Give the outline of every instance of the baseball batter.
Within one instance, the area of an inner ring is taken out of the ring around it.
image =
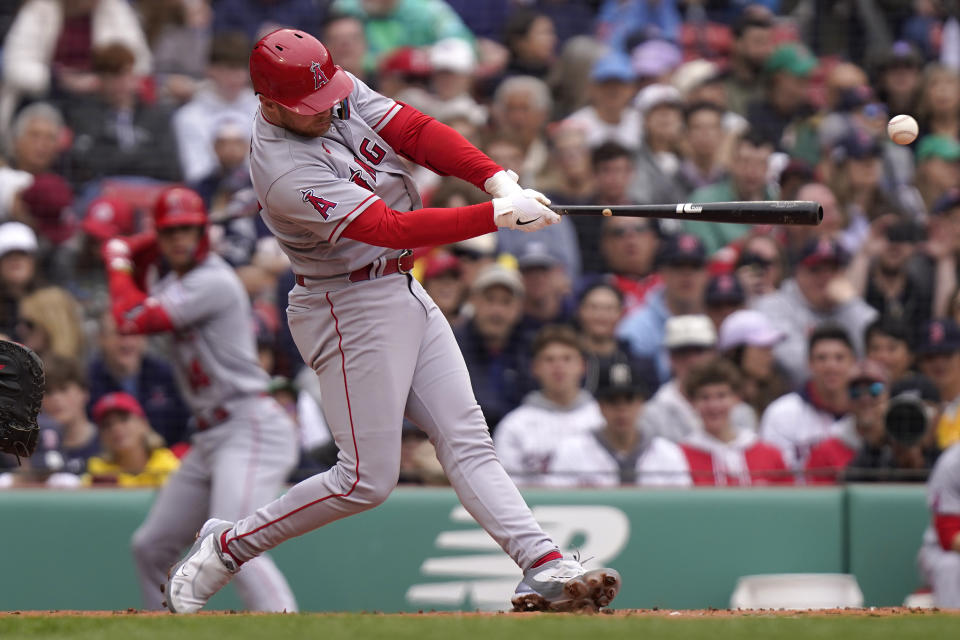
[[[408,247],[450,243],[494,231],[498,226],[533,231],[560,220],[541,193],[519,188],[514,179],[454,131],[410,107],[380,95],[335,65],[321,42],[303,32],[283,28],[264,37],[253,49],[250,65],[254,88],[261,98],[251,146],[251,171],[264,219],[291,260],[297,283],[289,296],[288,322],[304,361],[317,372],[324,399],[324,411],[341,454],[337,466],[291,488],[285,495],[235,523],[213,518],[205,524],[190,552],[173,568],[167,585],[168,605],[175,612],[195,612],[245,564],[284,541],[383,502],[398,481],[402,418],[406,415],[430,436],[446,473],[464,506],[525,572],[512,603],[518,609],[561,609],[606,606],[619,590],[620,576],[611,568],[586,572],[578,561],[564,559],[551,539],[543,532],[497,459],[481,410],[472,393],[465,364],[444,315],[409,273],[412,263]],[[402,158],[471,182],[494,196],[493,202],[458,208],[424,209]]]
[[[108,269],[112,309],[119,330],[129,333],[170,333],[170,355],[182,394],[194,414],[197,432],[180,468],[160,491],[147,518],[134,535],[132,545],[145,607],[162,609],[160,586],[166,579],[168,569],[208,517],[238,519],[277,496],[297,459],[295,426],[279,405],[266,394],[268,377],[258,364],[250,318],[249,298],[235,273],[225,261],[208,251],[206,210],[199,195],[187,188],[173,187],[161,192],[153,212],[157,234],[155,246],[150,238],[114,239],[105,245],[104,256]],[[249,610],[296,611],[296,601],[281,572],[268,557],[262,556],[244,566],[236,576],[238,592]],[[169,271],[144,292],[131,272],[135,260],[141,269],[157,257],[162,258]]]

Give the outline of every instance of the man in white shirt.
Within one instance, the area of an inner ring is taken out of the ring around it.
[[[611,487],[622,485],[663,486],[691,486],[688,462],[678,444],[642,431],[636,427],[639,414],[643,409],[645,392],[639,372],[626,363],[616,362],[601,373],[596,395],[605,423],[602,428],[562,441],[555,453],[546,482],[553,486],[578,486]]]
[[[602,426],[603,419],[596,401],[582,386],[585,369],[585,361],[575,332],[567,326],[549,325],[540,330],[533,343],[532,372],[541,389],[528,394],[519,407],[505,415],[495,430],[494,441],[498,456],[505,469],[517,485],[534,485],[543,483],[542,474],[547,471],[557,447],[565,440]]]
[[[856,364],[854,348],[850,337],[842,327],[828,324],[815,328],[808,341],[808,363],[811,374],[809,380],[799,391],[786,394],[770,404],[762,416],[760,432],[763,440],[780,448],[788,468],[798,471],[803,468],[814,445],[828,438],[842,436],[845,417],[849,410],[848,382]]]

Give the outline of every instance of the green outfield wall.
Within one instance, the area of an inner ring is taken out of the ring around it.
[[[922,486],[861,486],[821,489],[530,491],[524,493],[539,520],[564,549],[578,548],[588,567],[608,563],[622,572],[625,582],[617,607],[699,608],[726,607],[738,576],[747,574],[793,572],[848,572],[856,574],[869,605],[897,605],[918,586],[914,559],[928,518]],[[459,505],[451,489],[398,489],[384,505],[284,544],[272,554],[290,582],[303,610],[401,611],[505,608],[520,572]],[[97,490],[82,491],[18,490],[0,492],[0,519],[7,554],[0,583],[0,610],[91,609],[139,608],[140,596],[130,557],[129,539],[151,505],[152,491]],[[242,604],[230,588],[213,600],[210,608],[241,609]]]

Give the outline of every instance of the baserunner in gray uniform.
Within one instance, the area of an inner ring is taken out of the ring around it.
[[[960,444],[954,444],[940,455],[928,480],[928,503],[932,516],[931,524],[924,533],[923,542],[919,555],[919,566],[933,592],[935,605],[944,608],[960,608]]]
[[[168,585],[168,607],[177,612],[196,611],[246,563],[284,541],[383,502],[398,481],[402,419],[405,415],[429,435],[449,480],[467,510],[525,572],[512,601],[516,609],[564,609],[606,606],[619,590],[620,576],[610,568],[586,572],[577,560],[564,559],[552,540],[543,532],[498,460],[484,418],[472,392],[465,363],[446,319],[420,285],[408,274],[413,262],[406,248],[455,242],[506,227],[533,231],[560,220],[542,194],[519,187],[514,179],[453,130],[411,108],[380,95],[335,65],[322,43],[302,31],[282,29],[265,36],[252,50],[250,75],[261,102],[252,140],[251,172],[263,219],[291,260],[297,283],[289,296],[288,322],[303,359],[319,376],[326,416],[341,455],[336,466],[291,488],[284,496],[235,522],[212,519],[205,524],[188,554],[174,567]],[[492,203],[450,209],[420,209],[420,198],[400,156],[440,173],[464,179],[494,195]]]
[[[258,364],[250,318],[250,301],[238,277],[225,261],[208,251],[206,210],[199,195],[187,188],[173,187],[162,191],[153,210],[156,241],[149,234],[127,239],[113,239],[104,247],[105,261],[108,266],[112,308],[120,331],[131,333],[169,332],[169,352],[182,393],[194,415],[196,431],[180,468],[161,489],[144,524],[134,534],[132,547],[146,609],[162,609],[161,585],[165,584],[168,570],[208,518],[238,519],[278,496],[297,458],[295,426],[278,404],[266,394],[268,377]],[[287,582],[270,558],[263,555],[245,565],[235,578],[239,593],[248,609],[264,611],[296,611],[297,605]],[[149,296],[131,272],[135,260],[141,272],[161,256],[170,270],[149,287]]]

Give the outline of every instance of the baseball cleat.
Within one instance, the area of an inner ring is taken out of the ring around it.
[[[610,604],[620,590],[621,578],[616,570],[609,568],[585,571],[579,561],[567,559],[557,559],[526,571],[512,598],[513,611],[596,611]]]
[[[240,568],[233,559],[221,553],[218,540],[221,534],[233,526],[231,522],[213,518],[207,521],[199,531],[195,542],[184,558],[170,569],[164,591],[166,598],[165,606],[173,613],[194,613],[200,610],[210,598],[229,582]]]

